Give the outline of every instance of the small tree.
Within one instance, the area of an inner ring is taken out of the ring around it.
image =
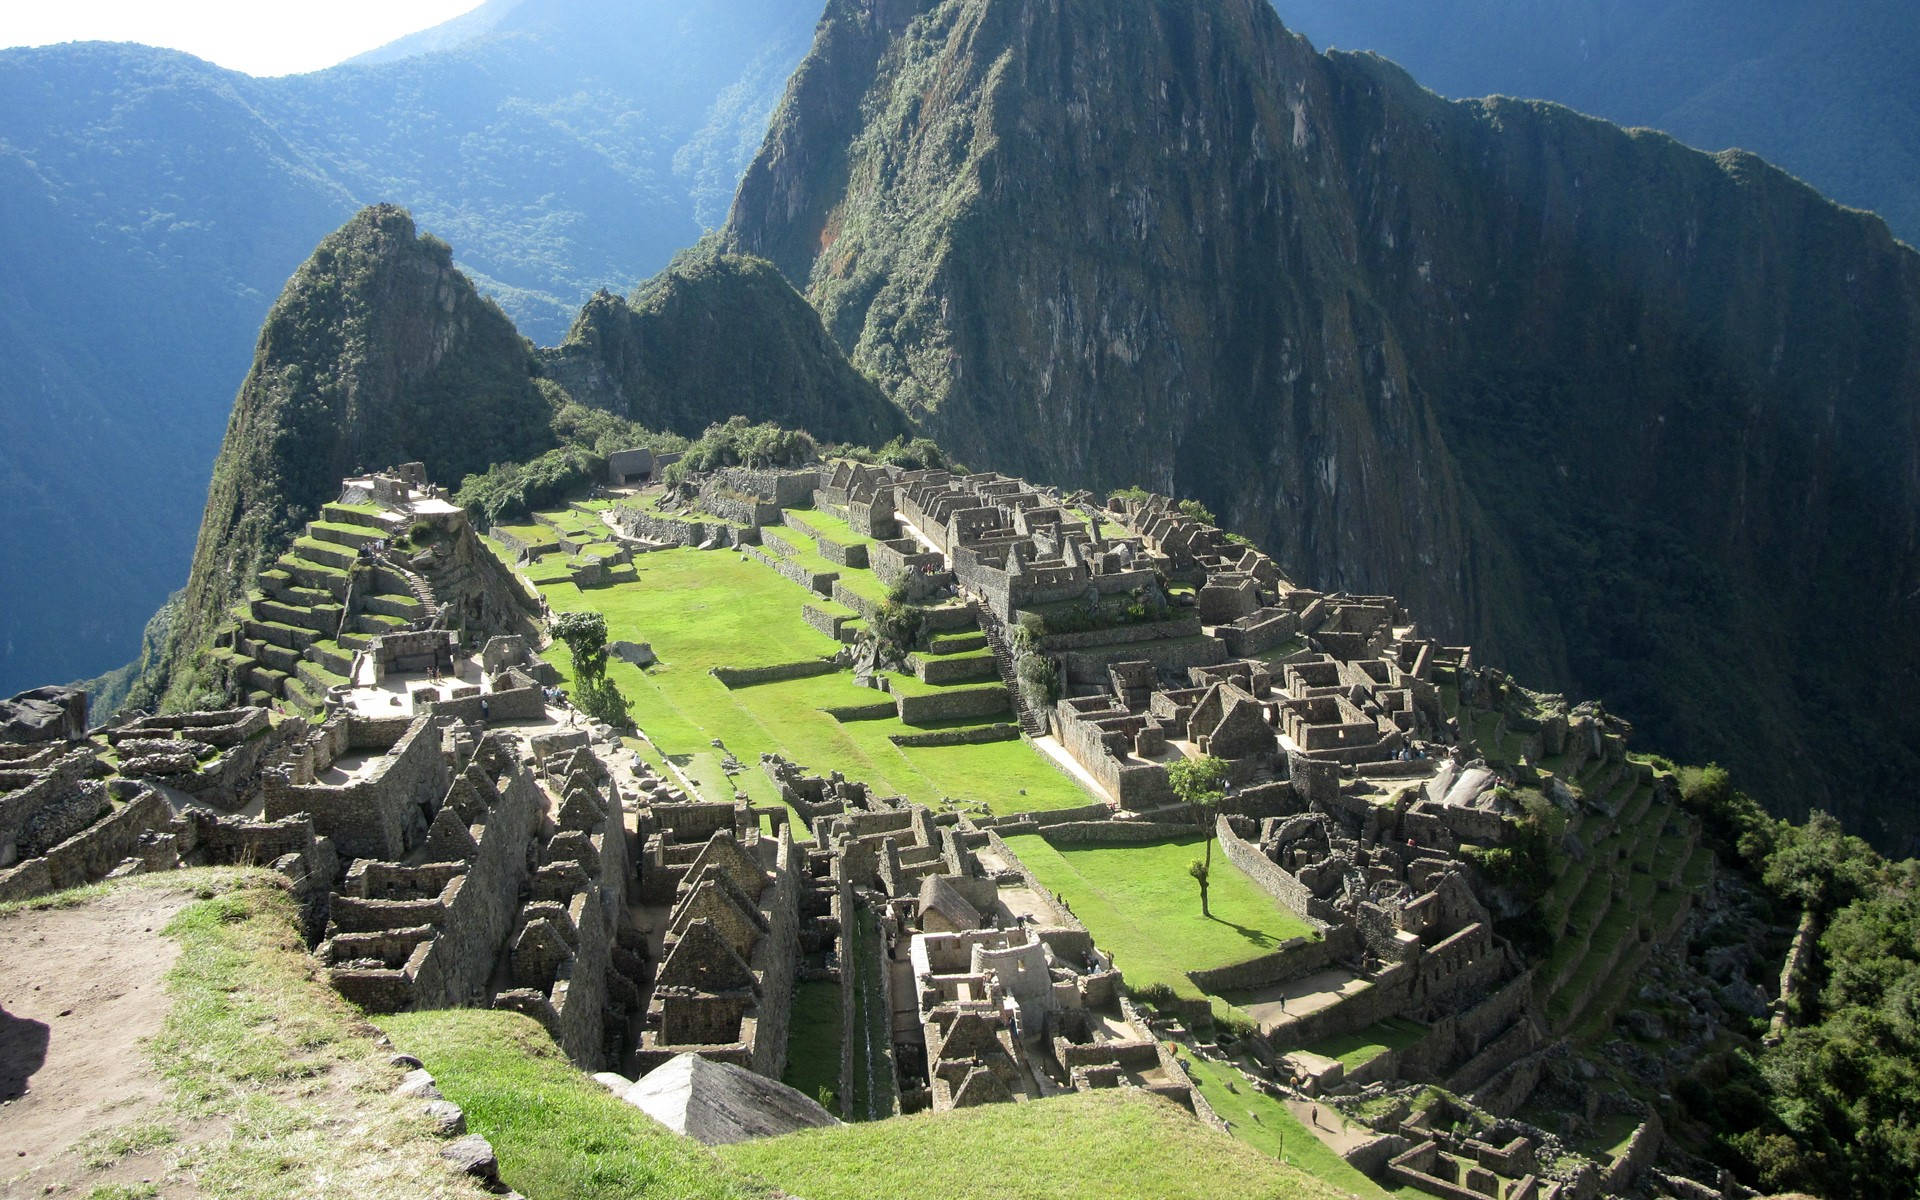
[[[1212,756],[1196,759],[1187,759],[1168,767],[1168,782],[1179,801],[1195,808],[1205,841],[1205,858],[1194,863],[1189,872],[1200,886],[1203,915],[1210,915],[1207,905],[1207,892],[1210,873],[1215,811],[1224,796],[1229,777],[1229,767],[1226,761]]]
[[[1197,857],[1190,862],[1188,874],[1195,879],[1199,888],[1203,917],[1210,917],[1209,900],[1210,864]]]
[[[601,613],[590,611],[564,613],[555,617],[549,626],[553,636],[568,646],[579,678],[582,682],[602,676],[606,667],[608,631],[605,618]]]
[[[590,716],[616,728],[625,728],[629,723],[629,703],[606,673],[608,658],[608,631],[603,614],[589,611],[566,613],[555,617],[550,626],[553,636],[567,644],[575,665],[574,700],[576,707]]]

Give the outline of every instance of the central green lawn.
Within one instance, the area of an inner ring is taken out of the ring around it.
[[[1098,1197],[1107,1200],[1215,1200],[1327,1200],[1344,1194],[1306,1169],[1291,1167],[1208,1129],[1170,1102],[1137,1091],[1120,1089],[1073,1094],[1025,1104],[999,1104],[808,1132],[718,1148],[721,1159],[741,1171],[809,1200],[1048,1200],[1059,1197]]]
[[[1111,954],[1131,989],[1163,983],[1183,998],[1198,999],[1203,995],[1187,977],[1187,971],[1225,966],[1255,958],[1294,938],[1311,934],[1310,926],[1265,894],[1215,847],[1208,918],[1201,915],[1196,883],[1188,874],[1188,864],[1204,852],[1199,836],[1156,844],[1054,848],[1036,833],[1006,838],[1007,844],[1046,887],[1065,900],[1102,949]]]
[[[841,644],[805,624],[801,610],[812,594],[761,564],[730,552],[681,549],[635,556],[636,582],[582,591],[564,580],[536,581],[555,612],[594,609],[606,615],[611,639],[650,643],[661,662],[643,672],[615,658],[608,672],[631,702],[634,721],[710,800],[728,800],[737,788],[762,805],[778,803],[778,795],[757,763],[762,752],[780,753],[812,772],[840,771],[883,792],[934,806],[948,797],[959,803],[985,805],[997,813],[1051,810],[1088,805],[1093,799],[1023,740],[958,747],[901,748],[888,737],[915,731],[894,718],[841,723],[820,710],[887,702],[884,694],[857,686],[848,672],[730,690],[707,672],[714,666],[749,668],[815,660],[836,654]],[[710,744],[719,737],[746,769],[729,781],[719,767],[723,756]],[[546,655],[565,675],[572,671],[565,647],[557,644]]]

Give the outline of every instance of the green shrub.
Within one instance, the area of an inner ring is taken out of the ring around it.
[[[818,459],[818,448],[811,436],[804,432],[789,430],[772,423],[750,424],[744,416],[736,416],[721,424],[710,425],[698,440],[689,446],[683,458],[668,468],[664,477],[669,484],[676,484],[693,475],[731,466],[766,468],[798,466]]]
[[[585,714],[617,729],[624,730],[630,726],[631,702],[624,696],[611,678],[602,675],[592,679],[576,681],[572,702]]]

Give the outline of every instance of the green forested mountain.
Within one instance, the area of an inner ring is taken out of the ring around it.
[[[631,287],[716,223],[818,16],[811,6],[763,0],[498,0],[472,20],[325,72],[262,81],[184,55],[131,45],[83,44],[0,52],[0,357],[0,503],[9,513],[0,546],[0,691],[107,670],[138,652],[142,623],[183,580],[210,467],[263,317],[288,276],[320,239],[366,203],[400,202],[461,249],[461,266],[538,341],[559,342],[582,301],[599,286]]]
[[[1316,586],[1400,593],[1436,634],[1468,639],[1524,678],[1603,698],[1673,753],[1740,763],[1743,783],[1786,812],[1822,804],[1883,841],[1902,842],[1920,825],[1920,759],[1904,729],[1920,688],[1920,260],[1875,217],[1843,209],[1749,154],[1711,156],[1536,101],[1446,102],[1376,56],[1318,55],[1258,0],[956,0],[871,7],[835,0],[736,199],[724,240],[776,263],[813,301],[850,356],[963,461],[1084,486],[1140,484],[1201,499]]]
[[[148,700],[169,691],[184,699],[200,689],[187,664],[209,639],[214,624],[269,560],[337,494],[342,477],[402,462],[423,461],[434,480],[458,479],[501,461],[537,454],[552,445],[552,406],[534,385],[532,354],[508,317],[453,266],[450,248],[436,238],[420,235],[404,210],[382,206],[365,210],[323,241],[285,287],[260,334],[255,359],[237,398],[213,473],[184,604],[169,631],[168,662],[144,684]]]
[[[1920,244],[1920,75],[1913,70],[1912,49],[1920,40],[1920,7],[1903,0],[1345,0],[1274,0],[1282,20],[1323,47],[1375,51],[1407,68],[1424,85],[1456,98],[1494,93],[1550,99],[1621,124],[1651,126],[1705,150],[1739,147],[1761,155],[1844,203],[1880,212],[1903,240]]]
[[[712,422],[738,414],[809,432],[824,440],[879,445],[908,431],[909,423],[872,382],[853,369],[822,327],[818,316],[771,264],[763,260],[713,254],[701,248],[682,256],[628,299],[602,292],[587,302],[561,347],[542,353],[543,368],[579,402],[621,415],[652,429],[696,437]]]

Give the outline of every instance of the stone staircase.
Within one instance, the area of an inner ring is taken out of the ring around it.
[[[416,628],[427,629],[438,627],[442,617],[442,609],[437,600],[433,589],[425,578],[400,561],[396,556],[389,556],[382,561],[403,578],[410,592],[420,605],[422,616],[414,622]]]
[[[993,655],[999,677],[1009,693],[1019,725],[1024,733],[1031,737],[1044,737],[1051,731],[1044,717],[1033,710],[1020,687],[1015,666],[1015,657],[1003,626],[994,614],[982,604],[975,602],[972,606],[980,628]]]

